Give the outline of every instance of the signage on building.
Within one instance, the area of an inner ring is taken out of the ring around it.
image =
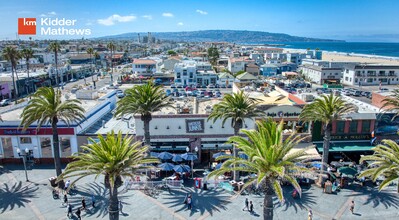
[[[13,128],[9,128],[11,129],[0,129],[0,135],[52,135],[52,129],[50,128],[42,128],[38,130],[34,128],[30,128],[25,130],[21,129]],[[73,135],[75,134],[74,129],[75,128],[57,128],[59,135]]]
[[[278,106],[267,109],[265,111],[267,117],[278,118],[298,118],[298,117],[300,114],[302,109],[298,107],[292,106],[288,106],[284,105],[282,106]]]
[[[186,121],[186,132],[189,133],[204,133],[204,119],[194,119],[190,120],[188,118]]]
[[[355,134],[351,135],[333,135],[331,136],[331,140],[337,141],[344,140],[369,140],[371,139],[371,135],[369,134]]]

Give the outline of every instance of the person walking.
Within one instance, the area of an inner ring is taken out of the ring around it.
[[[253,211],[253,205],[252,201],[250,201],[249,210],[249,211],[252,215]]]
[[[82,209],[85,210],[86,210],[86,204],[85,199],[83,196],[81,201],[82,205]]]
[[[119,209],[122,214],[123,214],[122,208],[123,210],[123,205],[121,200],[119,200]]]
[[[183,203],[186,204],[187,204],[187,200],[189,196],[189,194],[187,193],[184,199]]]
[[[66,192],[71,183],[70,180],[67,180],[64,187],[64,189]]]
[[[313,214],[311,208],[308,212],[308,220],[312,220],[313,218]]]
[[[63,205],[68,205],[68,201],[67,194],[66,191],[64,194],[63,201],[62,205],[65,206]]]
[[[76,214],[78,219],[81,220],[81,211],[80,206],[75,213]]]
[[[73,210],[72,212],[73,209],[71,204],[68,204],[67,207],[67,216],[68,218],[72,218],[73,216]]]
[[[352,200],[350,204],[350,207],[349,208],[352,214],[354,214],[354,210],[355,204],[353,200]]]
[[[93,194],[91,197],[92,204],[92,208],[95,208],[95,198]]]
[[[241,210],[244,211],[246,211],[244,210],[249,211],[249,202],[247,197],[245,200],[245,205],[243,209]]]

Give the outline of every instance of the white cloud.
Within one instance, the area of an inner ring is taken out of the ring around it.
[[[52,11],[53,12],[49,12],[48,15],[56,15],[56,12]]]
[[[114,25],[116,23],[120,22],[120,23],[124,22],[128,22],[132,21],[136,19],[136,16],[130,15],[125,16],[121,16],[117,14],[115,14],[108,17],[109,18],[102,19],[98,19],[97,22],[102,25],[109,26]]]
[[[183,26],[184,25],[183,22],[180,22],[176,24],[179,26]]]
[[[41,14],[40,17],[46,17],[48,15],[44,14]]]
[[[201,10],[197,9],[199,10],[196,10],[196,12],[202,14],[203,15],[207,15],[208,13],[208,12]]]
[[[143,15],[142,17],[149,20],[152,20],[152,15]]]
[[[171,13],[166,12],[162,14],[162,16],[167,17],[173,17],[175,16]]]
[[[57,13],[53,11],[51,12],[49,12],[40,14],[40,17],[51,17],[57,15]]]

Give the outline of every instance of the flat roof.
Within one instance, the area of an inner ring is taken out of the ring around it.
[[[136,128],[134,123],[134,119],[132,116],[128,116],[124,118],[115,118],[112,112],[109,112],[100,119],[94,124],[90,126],[90,127],[80,132],[80,134],[107,134],[107,133],[112,131],[113,130],[117,132],[121,131],[124,134],[136,134]],[[104,120],[104,124],[103,126],[103,122]]]

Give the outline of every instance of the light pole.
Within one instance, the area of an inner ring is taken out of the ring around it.
[[[22,151],[17,147],[16,146],[16,150],[20,158],[21,156],[23,160],[23,163],[25,171],[26,181],[29,182],[29,181],[27,173],[27,169],[26,165],[27,157],[31,155],[31,153],[29,149],[27,148],[23,151]]]
[[[191,159],[191,166],[192,178],[193,180],[193,176],[194,172],[193,170],[194,162],[194,157],[192,161]],[[197,145],[194,150],[195,150],[196,155],[197,155],[198,149]],[[188,153],[190,152],[190,148],[188,147],[186,147],[187,154]],[[194,153],[192,152],[191,152],[192,154]]]

